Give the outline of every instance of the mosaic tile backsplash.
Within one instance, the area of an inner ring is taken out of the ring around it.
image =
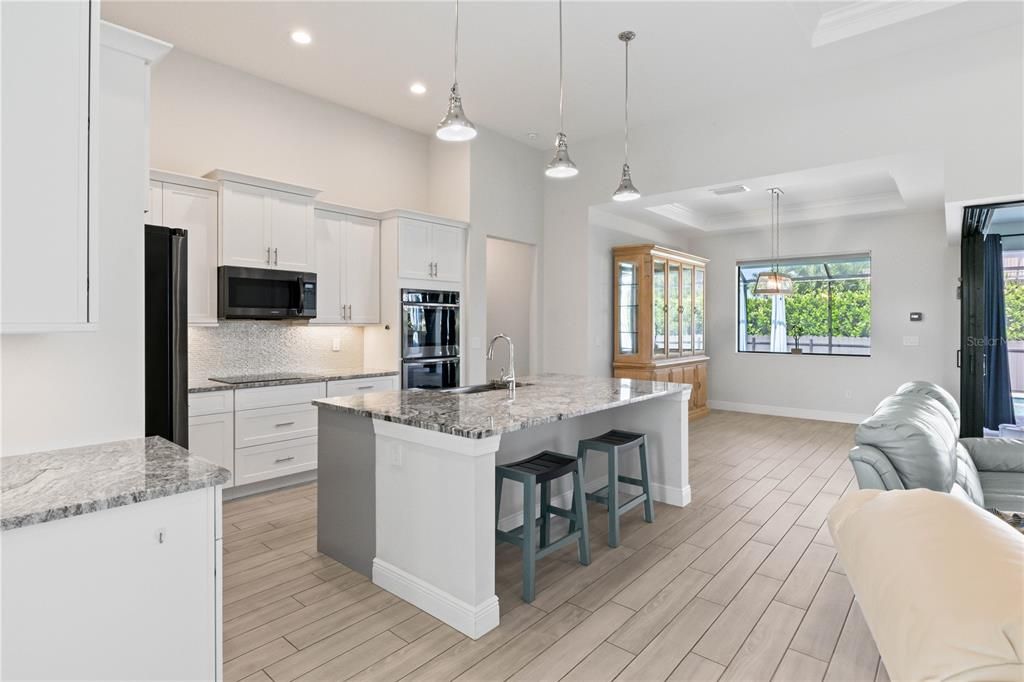
[[[215,327],[189,327],[188,334],[189,357],[189,376],[192,381],[218,376],[288,371],[318,372],[335,369],[339,370],[363,366],[363,329],[356,327],[334,326],[312,326],[281,321],[223,320]],[[340,337],[342,347],[339,352],[332,351],[332,341]]]

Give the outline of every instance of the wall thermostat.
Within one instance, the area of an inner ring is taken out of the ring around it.
[[[919,312],[910,312],[909,318],[911,322],[918,322],[923,320],[923,313]]]

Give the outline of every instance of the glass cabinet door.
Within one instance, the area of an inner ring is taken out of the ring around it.
[[[668,261],[667,298],[667,348],[669,357],[679,357],[681,349],[680,328],[681,306],[680,308],[681,263]]]
[[[680,331],[681,343],[682,354],[691,354],[693,350],[693,277],[694,270],[692,266],[683,266],[682,273],[680,304],[680,311],[681,327]]]
[[[615,284],[617,290],[618,306],[616,312],[616,320],[617,330],[616,335],[617,355],[634,355],[638,353],[638,312],[639,268],[637,263],[628,261],[616,261]]]
[[[654,259],[652,276],[653,300],[652,310],[653,340],[653,356],[658,357],[666,357],[666,349],[667,305],[666,296],[666,260]]]
[[[694,294],[693,298],[694,304],[694,351],[701,354],[705,349],[705,341],[704,337],[705,331],[704,304],[705,272],[703,268],[696,268],[694,275]]]

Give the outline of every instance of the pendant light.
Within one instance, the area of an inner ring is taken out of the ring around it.
[[[619,186],[612,196],[613,200],[621,202],[638,199],[641,195],[632,183],[630,170],[628,162],[628,147],[629,125],[628,121],[629,99],[628,79],[629,75],[628,52],[629,44],[637,35],[632,31],[623,31],[617,36],[625,45],[625,86],[624,109],[624,162]]]
[[[780,195],[784,192],[776,186],[768,189],[771,193],[770,206],[770,224],[772,265],[770,270],[759,274],[755,284],[754,295],[773,296],[790,296],[793,292],[793,280],[788,276],[780,273],[779,268],[781,230],[780,211]]]
[[[563,54],[563,23],[562,0],[559,0],[558,6],[559,14],[559,79],[560,83],[559,106],[559,115],[560,119],[559,132],[556,137],[555,143],[556,147],[554,157],[547,165],[545,173],[548,177],[557,178],[565,178],[572,177],[578,174],[578,169],[569,157],[566,136],[564,132],[564,77]]]
[[[455,142],[472,140],[477,134],[475,126],[466,116],[463,110],[461,98],[458,87],[457,75],[458,63],[459,33],[459,0],[456,0],[455,5],[454,75],[450,93],[448,109],[444,117],[437,125],[436,136],[443,141],[451,141]]]

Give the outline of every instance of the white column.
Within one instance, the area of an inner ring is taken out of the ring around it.
[[[494,587],[495,565],[494,508],[495,455],[501,438],[469,439],[374,419],[376,439],[376,556],[373,563],[373,582],[475,639],[497,626],[499,619],[498,601]]]

